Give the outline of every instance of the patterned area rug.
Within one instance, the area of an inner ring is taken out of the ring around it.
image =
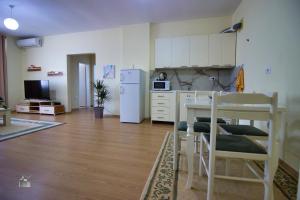
[[[142,200],[163,200],[176,199],[176,182],[177,184],[176,178],[176,174],[173,168],[173,138],[171,133],[167,133],[164,140],[157,158],[150,174],[146,183],[142,194],[140,198]]]
[[[173,134],[169,133],[166,136],[156,161],[149,176],[140,199],[147,200],[160,200],[183,199],[187,199],[191,200],[196,199],[206,199],[206,187],[207,177],[201,178],[195,174],[196,177],[193,182],[193,189],[187,191],[184,187],[187,175],[186,168],[186,159],[184,155],[180,155],[179,170],[175,172],[172,168],[173,156]],[[216,186],[217,199],[261,199],[263,192],[263,188],[262,184],[235,181],[221,180]],[[274,195],[275,199],[290,199],[292,200],[296,199],[297,185],[297,178],[293,177],[286,169],[285,167],[280,164],[276,173],[274,183]],[[257,163],[256,166],[262,169],[263,165],[262,163]],[[231,166],[236,169],[241,165],[237,162],[236,166]],[[219,162],[219,166],[223,163]]]
[[[28,120],[16,118],[11,118],[11,125],[9,126],[2,126],[3,122],[1,118],[0,121],[0,141],[2,141],[17,137],[35,132],[41,130],[57,126],[62,124],[63,123],[46,121]]]

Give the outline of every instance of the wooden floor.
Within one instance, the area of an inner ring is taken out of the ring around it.
[[[120,123],[118,118],[94,119],[92,111],[86,110],[82,110],[63,115],[54,116],[18,114],[13,117],[64,122],[65,124],[60,126],[41,131],[5,141],[0,143],[0,200],[53,200],[60,199],[69,200],[78,199],[99,200],[103,199],[108,200],[120,199],[125,200],[134,200],[139,198],[167,131],[172,130],[172,126],[164,124],[152,124],[148,121],[141,124],[130,124]],[[32,185],[32,188],[19,188],[18,183],[19,179],[22,175],[31,176],[30,180]]]

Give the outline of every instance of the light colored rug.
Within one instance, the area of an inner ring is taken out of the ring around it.
[[[28,134],[41,130],[57,126],[63,124],[58,122],[42,121],[34,120],[30,120],[15,118],[11,118],[11,125],[9,126],[3,126],[3,121],[4,120],[0,119],[0,141],[6,140],[9,139]]]
[[[198,166],[199,156],[195,156],[194,177],[192,189],[185,189],[185,185],[187,180],[187,162],[184,154],[185,146],[185,142],[182,142],[182,152],[179,161],[179,170],[175,172],[172,168],[173,158],[173,134],[167,134],[156,161],[150,174],[140,199],[149,200],[147,199],[156,200],[169,200],[173,199],[184,200],[191,200],[206,199],[207,183],[207,176],[198,176]],[[255,200],[263,199],[264,188],[263,184],[238,181],[235,181],[216,179],[215,183],[214,194],[215,199],[234,200],[248,199]],[[274,199],[277,200],[296,199],[297,181],[295,177],[293,177],[280,165],[276,173],[274,184]],[[236,160],[231,161],[230,175],[237,175],[243,173],[247,176],[251,176],[250,171],[246,168],[243,167],[243,162]],[[220,174],[224,173],[224,167],[225,163],[224,160],[217,160],[216,167],[216,172]],[[254,166],[261,168],[263,165],[255,163]]]

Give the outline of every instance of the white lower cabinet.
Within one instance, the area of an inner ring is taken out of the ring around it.
[[[179,120],[182,121],[187,121],[187,110],[184,105],[186,101],[187,98],[193,98],[195,95],[195,91],[185,91],[180,93],[180,113]]]
[[[175,92],[152,92],[151,103],[151,120],[154,121],[161,121],[174,122],[175,118],[175,111],[176,97]],[[178,91],[179,93],[179,120],[182,121],[187,121],[187,109],[185,108],[185,104],[188,99],[190,101],[195,99],[195,93],[196,91]],[[197,100],[201,100],[209,101],[208,94],[211,91],[197,91],[197,96]]]
[[[153,91],[151,96],[151,120],[153,121],[157,121],[174,122],[175,118],[175,107],[176,97],[175,92],[155,92]],[[184,105],[186,101],[187,98],[193,98],[195,94],[195,91],[181,91],[179,96],[180,106],[180,118],[179,116],[180,121],[186,121],[187,119],[187,111]]]
[[[160,92],[152,91],[151,100],[151,121],[157,121],[174,122],[175,116],[175,110],[174,112],[175,105],[175,101],[176,95],[175,97],[175,92],[170,91],[168,92]]]

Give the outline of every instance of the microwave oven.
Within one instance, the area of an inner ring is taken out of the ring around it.
[[[158,81],[153,81],[152,84],[152,90],[159,90],[164,91],[171,90],[170,83],[170,81],[160,81],[156,80]]]

